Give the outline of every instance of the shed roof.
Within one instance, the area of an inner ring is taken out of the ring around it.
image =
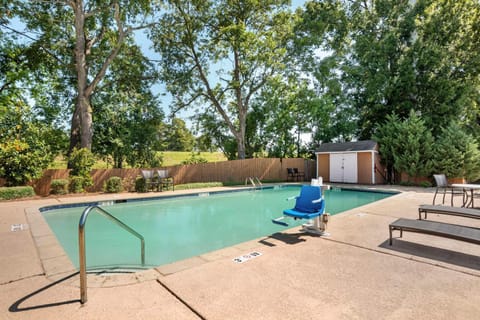
[[[316,152],[319,153],[340,152],[359,151],[372,151],[376,150],[377,142],[372,140],[364,140],[362,141],[349,142],[341,143],[324,143],[320,145]]]

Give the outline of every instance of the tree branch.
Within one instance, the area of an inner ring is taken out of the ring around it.
[[[24,32],[19,31],[8,26],[4,24],[0,24],[5,28],[8,29],[13,32],[19,34],[28,39],[33,41],[37,44],[38,44],[40,48],[44,50],[47,54],[51,56],[57,61],[61,64],[65,63],[64,62],[52,52],[47,48],[41,44],[38,39],[36,39],[30,36]]]
[[[110,54],[103,63],[101,68],[90,85],[86,88],[86,92],[87,96],[91,95],[97,86],[100,81],[102,80],[106,73],[108,67],[118,54],[123,43],[127,33],[123,30],[123,26],[120,15],[120,7],[117,1],[115,4],[115,20],[117,25],[118,31],[118,37],[116,46],[112,50]]]

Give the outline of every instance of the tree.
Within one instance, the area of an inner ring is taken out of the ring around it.
[[[53,155],[44,137],[49,130],[49,128],[42,124],[34,121],[31,116],[31,111],[27,104],[18,99],[12,99],[6,102],[6,98],[0,101],[0,176],[5,178],[8,186],[13,186],[24,185],[34,179],[40,178],[43,172],[52,161]]]
[[[379,125],[373,137],[378,143],[379,147],[379,152],[381,156],[381,160],[386,169],[386,182],[391,184],[396,182],[394,164],[395,166],[395,155],[399,153],[397,149],[402,147],[398,145],[398,132],[400,131],[401,121],[395,113],[391,114],[392,115],[387,115],[386,120],[383,124]]]
[[[335,101],[334,105],[343,107],[336,114],[347,115],[342,118],[342,124],[356,120],[356,135],[361,139],[369,139],[376,130],[376,126],[384,122],[387,116],[394,113],[401,119],[406,119],[411,109],[421,113],[426,126],[432,128],[434,137],[454,119],[460,119],[472,130],[478,132],[478,96],[480,61],[475,49],[480,46],[480,2],[473,0],[452,1],[440,0],[396,1],[392,0],[364,1],[327,0],[309,2],[301,13],[296,29],[296,50],[302,53],[303,70],[312,76],[322,97],[327,93],[328,100]]]
[[[193,135],[186,126],[185,122],[181,119],[174,117],[171,122],[172,123],[165,126],[163,138],[165,147],[166,145],[166,150],[173,151],[192,151],[194,147],[195,139]]]
[[[283,45],[291,30],[290,16],[285,10],[288,1],[282,0],[271,0],[265,1],[243,0],[202,1],[194,0],[187,1],[169,0],[157,28],[153,29],[151,36],[155,50],[161,54],[161,74],[169,90],[175,98],[175,108],[183,108],[195,104],[199,107],[211,105],[234,137],[237,145],[237,158],[242,159],[246,157],[245,144],[246,120],[252,98],[260,91],[268,79],[278,70],[282,69],[286,51]]]
[[[75,95],[69,99],[74,105],[73,113],[71,119],[70,142],[70,151],[75,147],[91,149],[93,137],[93,115],[94,111],[91,102],[92,96],[107,73],[111,64],[125,45],[126,40],[132,36],[132,32],[144,26],[143,18],[151,11],[150,1],[102,1],[66,0],[64,1],[13,1],[12,9],[25,24],[27,32],[16,31],[31,42],[30,46],[38,49],[39,54],[50,57],[45,61],[48,72],[52,75],[61,74],[68,83],[67,87],[76,89],[69,91]]]
[[[394,154],[395,160],[394,167],[399,172],[404,172],[408,174],[408,177],[419,177],[430,176],[432,172],[433,144],[434,140],[430,130],[428,130],[423,120],[413,110],[409,113],[409,117],[399,126],[399,130],[397,133],[397,139],[396,143],[399,147],[395,155]]]
[[[442,132],[435,142],[433,158],[434,167],[434,171],[443,173],[448,177],[452,178],[459,177],[463,177],[470,181],[475,181],[480,178],[480,152],[478,148],[478,144],[472,136],[464,131],[456,122],[452,121],[448,127],[442,129]]]
[[[280,76],[267,82],[264,89],[259,97],[254,100],[253,108],[249,115],[251,122],[249,130],[253,130],[247,136],[247,141],[255,141],[251,144],[256,148],[255,152],[264,152],[273,157],[300,157],[305,155],[303,142],[301,140],[301,134],[311,132],[313,128],[319,126],[318,117],[313,116],[320,113],[319,100],[313,91],[308,88],[308,84],[295,78],[284,78]]]
[[[151,63],[145,59],[137,46],[129,46],[122,51],[112,63],[110,71],[99,86],[99,91],[92,99],[92,103],[95,107],[95,121],[94,126],[95,136],[92,149],[95,153],[103,157],[107,160],[113,160],[114,168],[122,168],[125,161],[134,167],[153,163],[157,151],[164,150],[159,132],[163,126],[164,113],[159,108],[160,102],[152,94],[147,79],[154,78],[153,67]]]

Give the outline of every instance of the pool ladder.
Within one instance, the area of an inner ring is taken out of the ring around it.
[[[127,225],[117,218],[112,215],[108,212],[97,205],[93,205],[86,208],[83,212],[79,222],[79,229],[78,233],[79,239],[79,253],[80,275],[80,288],[81,298],[80,300],[83,305],[87,300],[87,284],[86,261],[85,236],[85,226],[87,219],[89,213],[94,209],[99,213],[105,217],[106,217],[136,237],[140,239],[141,245],[141,262],[143,267],[145,264],[145,244],[144,237]]]
[[[249,177],[245,178],[245,185],[248,185],[249,181],[256,189],[258,183],[258,186],[262,186],[262,184],[259,178],[257,177]]]

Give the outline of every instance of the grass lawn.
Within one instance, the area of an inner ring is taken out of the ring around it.
[[[163,166],[172,166],[181,164],[181,162],[187,159],[191,158],[192,152],[184,152],[164,151],[163,154],[164,159]],[[226,157],[220,152],[200,152],[200,156],[195,152],[195,157],[200,157],[205,159],[209,162],[227,161]],[[57,157],[54,161],[49,167],[49,169],[63,169],[67,168],[67,161],[62,157]],[[112,164],[106,162],[102,160],[98,160],[93,168],[96,169],[112,168]],[[126,165],[123,167],[127,168],[130,167]]]

